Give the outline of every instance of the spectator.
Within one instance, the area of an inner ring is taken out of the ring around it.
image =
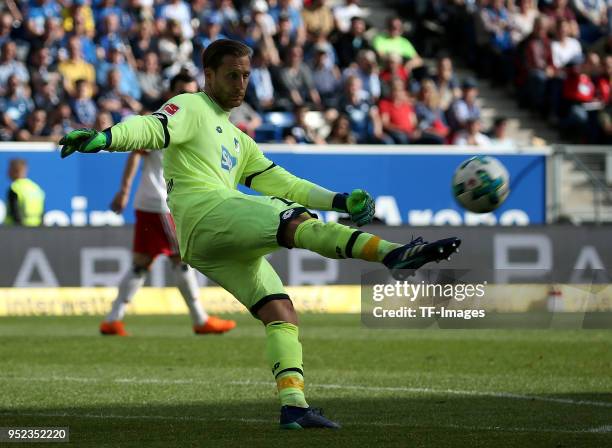
[[[79,37],[81,44],[81,49],[83,57],[86,61],[92,64],[96,64],[98,57],[97,47],[91,37],[94,34],[86,30],[86,19],[80,9],[76,11],[74,17],[74,24],[73,31],[69,34]],[[102,50],[100,54],[101,56],[104,52]],[[64,44],[66,40],[64,37]]]
[[[8,127],[14,130],[23,126],[27,116],[34,107],[33,102],[29,94],[29,89],[25,89],[22,84],[18,75],[13,74],[8,77],[5,94],[0,99],[0,110],[5,114],[5,118],[10,121]]]
[[[413,69],[422,65],[422,61],[416,50],[408,39],[402,36],[403,30],[403,23],[399,17],[393,17],[388,20],[386,33],[378,34],[373,41],[373,46],[380,57],[388,53],[398,53],[405,61],[407,71],[412,71]]]
[[[292,144],[323,144],[326,142],[317,133],[317,132],[306,123],[306,116],[309,110],[306,106],[298,106],[295,110],[295,122],[293,126],[287,130],[287,133],[285,137],[285,143]]]
[[[191,40],[186,39],[182,33],[182,29],[178,22],[169,19],[165,33],[160,37],[159,46],[159,59],[161,64],[164,69],[164,77],[170,78],[176,75],[184,68],[193,73],[197,73],[197,69],[192,60],[193,50],[193,45]]]
[[[407,92],[401,79],[395,79],[392,83],[389,98],[382,98],[379,103],[379,108],[384,131],[393,138],[394,142],[398,144],[408,144],[417,139],[417,119],[412,102]]]
[[[263,44],[262,40],[275,35],[277,31],[276,23],[272,17],[268,12],[269,8],[265,0],[256,0],[253,4],[251,12],[251,23],[249,27],[248,35],[254,40],[258,46]]]
[[[11,14],[5,11],[0,13],[0,47],[4,46],[4,43],[10,40],[13,40],[12,36],[13,30],[13,23],[15,22]]]
[[[508,122],[507,118],[503,117],[497,117],[494,121],[493,127],[489,133],[490,141],[493,148],[500,149],[516,149],[516,144],[512,138],[508,137],[507,132],[507,126]]]
[[[400,79],[405,84],[407,84],[409,78],[409,74],[402,62],[402,57],[395,53],[390,53],[384,56],[384,65],[379,77],[386,88],[386,93],[389,92],[391,83],[395,79]]]
[[[147,53],[152,52],[157,55],[159,52],[159,41],[155,33],[153,22],[144,19],[137,27],[137,35],[130,40],[130,45],[134,58],[139,61],[143,61]]]
[[[279,54],[285,55],[289,50],[293,46],[297,45],[297,40],[295,36],[291,32],[291,22],[289,16],[284,14],[279,17],[278,22],[278,29],[277,33],[273,37],[274,42]]]
[[[43,35],[45,27],[45,22],[49,19],[61,19],[61,6],[54,0],[32,0],[25,13],[26,23],[26,31],[30,37],[39,36]]]
[[[355,76],[359,77],[362,83],[362,88],[367,91],[370,96],[371,101],[376,101],[380,98],[382,91],[381,81],[378,72],[378,66],[375,52],[371,50],[363,50],[358,53],[356,63],[343,71],[343,78],[346,79],[351,76]]]
[[[280,21],[281,17],[289,19],[290,25],[290,34],[292,39],[294,39],[297,45],[304,45],[306,34],[304,24],[300,12],[292,6],[290,0],[278,0],[276,5],[270,9],[270,14],[279,25],[280,28]]]
[[[551,21],[551,23],[555,23],[560,20],[565,20],[569,22],[570,26],[570,35],[575,38],[579,38],[580,33],[575,14],[568,4],[568,0],[554,0],[551,5],[546,6],[543,8],[543,12]]]
[[[62,10],[62,24],[63,28],[66,33],[73,33],[75,26],[75,17],[82,16],[84,20],[84,25],[86,33],[90,36],[94,35],[96,30],[95,27],[95,22],[92,10],[88,3],[88,0],[74,0],[70,6],[66,7]]]
[[[315,48],[315,57],[312,69],[314,85],[321,98],[324,108],[329,109],[337,109],[341,95],[342,85],[340,72],[337,66],[328,64],[328,54],[325,47],[319,46]]]
[[[355,144],[356,140],[351,130],[349,118],[346,115],[342,114],[336,118],[332,124],[331,130],[329,135],[326,141],[330,144]]]
[[[513,77],[513,53],[514,45],[511,36],[512,25],[511,25],[509,12],[505,6],[505,0],[492,0],[490,6],[485,9],[485,28],[489,34],[489,44],[492,50],[490,56],[493,69],[492,73],[495,81],[502,85],[506,85]]]
[[[542,15],[534,23],[534,29],[528,40],[526,45],[524,66],[527,78],[526,90],[527,94],[527,103],[536,110],[542,111],[543,116],[547,114],[546,105],[546,93],[551,82],[555,76],[556,70],[553,62],[551,41],[548,37],[547,28],[548,19]]]
[[[328,37],[334,29],[334,18],[331,9],[326,4],[326,0],[312,0],[310,5],[306,6],[302,12],[303,21],[307,33],[312,34],[321,34]]]
[[[15,139],[18,141],[52,141],[56,138],[50,135],[50,131],[47,126],[47,114],[45,110],[40,109],[36,109],[27,116],[25,127],[19,130],[15,135]]]
[[[198,68],[202,69],[202,54],[205,48],[215,41],[221,39],[228,39],[225,35],[221,33],[221,28],[222,20],[219,14],[215,13],[208,16],[203,23],[201,32],[194,38],[195,50],[193,53],[193,61]]]
[[[95,83],[96,73],[93,66],[84,60],[82,56],[80,39],[76,36],[71,36],[68,40],[68,58],[60,63],[58,67],[58,70],[63,77],[64,83],[64,89],[69,95],[74,96],[76,89],[76,80],[80,79],[84,79],[92,83]]]
[[[138,81],[142,92],[141,100],[144,107],[149,110],[155,110],[162,104],[160,102],[163,89],[163,81],[160,73],[157,53],[150,51],[144,55],[142,70],[137,72]]]
[[[606,28],[608,24],[608,9],[607,0],[573,0],[573,5],[578,14],[579,18],[580,37],[583,42],[590,44],[596,41],[608,31]]]
[[[44,211],[45,193],[36,183],[27,178],[28,170],[27,162],[23,159],[11,159],[9,163],[8,175],[11,181],[7,194],[7,212],[4,225],[25,226],[32,227],[41,225]]]
[[[121,83],[119,87],[122,94],[128,95],[138,101],[141,96],[141,91],[136,73],[132,66],[126,60],[124,53],[128,48],[121,45],[112,44],[109,50],[106,61],[103,61],[99,66],[96,73],[98,85],[103,89],[107,89],[108,73],[112,70],[117,70],[120,74]]]
[[[447,112],[448,122],[453,132],[456,132],[466,128],[468,121],[480,120],[480,109],[476,102],[478,94],[477,83],[472,79],[466,79],[462,85],[462,97],[454,101]]]
[[[109,15],[115,15],[120,18],[123,14],[123,11],[120,7],[116,5],[116,0],[97,0],[98,5],[94,12],[94,18],[96,23],[100,23]],[[122,25],[126,25],[126,23],[122,23]]]
[[[173,77],[170,81],[169,89],[165,91],[162,97],[164,103],[174,96],[180,93],[197,93],[199,89],[197,82],[193,76],[186,72],[181,72]]]
[[[61,92],[60,85],[53,82],[42,82],[34,92],[34,103],[37,108],[47,111],[52,111],[57,108],[61,101],[59,94]]]
[[[596,88],[591,78],[585,71],[585,64],[583,64],[582,56],[568,62],[565,69],[566,75],[563,82],[562,93],[562,100],[560,110],[560,127],[564,136],[571,138],[577,138],[580,143],[588,143],[592,141],[594,137],[593,131],[590,127],[590,116],[589,111],[593,109],[592,104],[596,99]]]
[[[180,26],[182,33],[185,39],[191,39],[194,35],[192,26],[191,25],[191,11],[187,3],[182,0],[171,0],[165,3],[161,8],[159,14],[160,17],[167,20],[176,22]]]
[[[58,19],[50,18],[45,21],[45,26],[43,34],[30,40],[33,47],[44,47],[49,49],[52,62],[57,63],[60,59],[60,55],[64,60],[67,56],[65,48],[67,46],[64,42],[64,32]]]
[[[437,69],[434,81],[436,85],[440,102],[439,107],[444,111],[448,109],[452,103],[452,102],[461,97],[462,93],[457,80],[454,74],[452,60],[447,56],[440,56],[437,61]]]
[[[64,135],[69,132],[76,128],[75,124],[72,118],[72,112],[69,105],[66,103],[60,103],[57,108],[53,110],[50,121],[51,125],[51,133],[54,135]]]
[[[76,80],[76,94],[74,98],[70,100],[70,104],[77,126],[82,127],[89,128],[93,126],[97,112],[97,108],[92,98],[92,88],[86,80]]]
[[[513,7],[510,11],[510,15],[509,19],[511,30],[510,32],[513,46],[515,47],[531,34],[535,20],[539,14],[537,7],[534,0],[519,0],[518,8],[512,0]]]
[[[552,58],[554,66],[558,69],[565,67],[568,62],[574,60],[582,55],[582,49],[578,40],[570,36],[570,26],[568,21],[564,20],[559,20],[556,25],[556,39],[551,43]]]
[[[282,109],[287,110],[291,108],[289,99],[279,98],[276,97],[271,73],[269,69],[269,58],[267,53],[256,47],[252,56],[250,81],[247,90],[246,99],[253,108],[260,113],[271,110],[278,106]],[[279,100],[282,104],[277,104]]]
[[[0,93],[4,90],[10,76],[16,75],[22,82],[28,82],[30,78],[26,66],[16,58],[17,50],[15,42],[9,40],[2,45],[0,53]]]
[[[345,4],[334,8],[333,13],[337,30],[342,33],[348,33],[351,26],[352,19],[355,17],[364,19],[367,15],[367,11],[363,8],[359,6],[359,0],[345,0]]]
[[[220,16],[222,21],[222,28],[226,34],[231,34],[236,25],[241,21],[240,16],[238,12],[235,8],[232,0],[215,0],[214,8]]]
[[[232,109],[230,116],[230,121],[237,127],[252,138],[255,138],[255,130],[262,125],[262,120],[260,115],[246,102],[242,102],[239,107]]]
[[[453,144],[460,146],[479,146],[483,147],[490,146],[491,142],[487,136],[481,132],[481,123],[479,119],[475,118],[471,118],[467,120],[465,129],[462,130],[457,133],[454,138]]]
[[[128,44],[123,39],[120,33],[120,20],[118,14],[111,13],[103,17],[103,33],[98,41],[99,46],[103,49],[106,55],[110,51],[111,47],[124,47]]]
[[[360,17],[352,17],[350,23],[350,29],[345,33],[340,34],[335,43],[335,49],[338,56],[338,64],[341,68],[345,68],[355,61],[358,53],[362,50],[369,50],[373,49],[365,36],[366,26],[365,20]]]
[[[378,108],[370,102],[368,93],[362,88],[362,84],[360,78],[354,75],[348,77],[345,81],[345,96],[342,101],[340,107],[340,112],[348,116],[350,123],[351,129],[355,136],[357,143],[377,143],[394,144],[393,139],[384,133],[381,119]]]
[[[121,72],[118,68],[113,68],[107,72],[107,80],[105,89],[98,99],[98,103],[101,109],[110,112],[115,122],[119,122],[123,119],[135,113],[139,113],[142,109],[142,105],[130,95],[121,91]]]
[[[308,66],[303,63],[303,52],[300,46],[294,46],[289,49],[285,59],[285,64],[280,73],[280,85],[283,92],[290,97],[291,102],[294,106],[298,106],[310,103],[319,110],[322,104],[320,96],[315,88],[311,70]]]
[[[418,122],[418,127],[422,137],[421,143],[442,144],[449,135],[450,131],[444,116],[444,112],[440,107],[440,97],[435,82],[426,78],[421,84],[421,88],[415,110]]]
[[[31,49],[31,53],[29,68],[30,78],[33,90],[36,92],[46,83],[52,83],[56,86],[60,86],[61,76],[51,65],[52,63],[49,49],[45,47],[39,47]]]

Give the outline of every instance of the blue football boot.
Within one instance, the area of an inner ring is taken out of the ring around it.
[[[383,264],[390,270],[394,278],[401,279],[414,275],[414,270],[418,269],[425,264],[433,261],[438,262],[445,259],[450,260],[450,256],[454,253],[459,251],[461,240],[455,237],[435,241],[431,243],[424,241],[422,237],[418,237],[407,244],[393,250],[387,254],[383,260]]]
[[[324,417],[323,414],[322,409],[309,407],[310,408],[305,408],[290,406],[281,406],[280,425],[280,429],[301,429],[326,428],[339,429],[340,425]]]

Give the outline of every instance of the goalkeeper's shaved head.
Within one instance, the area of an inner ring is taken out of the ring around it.
[[[207,47],[203,54],[203,62],[205,78],[205,86],[204,91],[223,109],[228,111],[241,105],[245,95],[250,73],[250,57],[252,52],[250,48],[239,41],[223,39],[214,42]]]

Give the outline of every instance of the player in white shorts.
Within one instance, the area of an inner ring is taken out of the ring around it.
[[[162,168],[162,151],[138,151],[130,153],[123,175],[120,189],[111,203],[111,209],[117,213],[121,213],[127,205],[133,181],[141,160],[143,161],[140,180],[134,199],[134,206],[136,217],[133,246],[133,266],[120,281],[118,295],[113,304],[110,312],[100,326],[100,332],[104,335],[113,335],[128,336],[123,324],[126,306],[144,283],[152,263],[158,255],[165,255],[170,258],[175,281],[188,307],[193,324],[195,334],[223,333],[235,327],[235,322],[231,320],[224,320],[207,314],[198,300],[199,290],[194,270],[181,261],[174,223],[166,202],[167,193]],[[178,93],[188,91],[197,91],[197,84],[184,75],[178,75],[172,82],[172,90]]]

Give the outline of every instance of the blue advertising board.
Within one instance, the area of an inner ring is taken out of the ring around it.
[[[490,224],[517,225],[546,223],[546,151],[527,152],[467,150],[454,147],[405,147],[398,149],[387,147],[369,147],[351,151],[344,148],[332,147],[291,147],[280,145],[261,146],[272,161],[296,174],[331,190],[345,192],[358,188],[367,189],[377,200],[377,216],[389,224],[433,225]],[[61,161],[58,150],[53,149],[32,151],[11,149],[10,144],[4,144],[0,151],[0,169],[5,172],[10,158],[19,157],[28,160],[30,177],[46,191],[46,209],[45,222],[50,225],[118,225],[134,222],[131,203],[121,218],[109,211],[109,205],[119,186],[127,155],[119,153],[78,154]],[[455,201],[451,192],[451,180],[455,169],[463,160],[477,153],[493,155],[505,165],[511,177],[511,192],[505,203],[492,214],[476,215],[466,212]],[[10,181],[5,175],[0,177],[0,220],[5,218],[5,195]],[[332,215],[323,214],[324,218],[332,219]]]

